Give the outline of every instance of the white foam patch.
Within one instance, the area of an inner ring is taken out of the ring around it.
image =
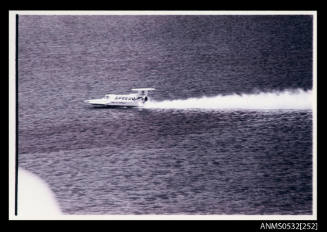
[[[288,90],[277,92],[264,92],[252,94],[243,94],[219,95],[211,97],[191,98],[180,100],[152,101],[146,103],[144,108],[171,109],[223,109],[239,109],[262,110],[287,109],[296,109],[301,110],[308,109],[312,109],[312,90],[305,91],[301,89],[297,89],[295,90]]]
[[[49,186],[40,178],[34,174],[23,169],[19,168],[18,173],[18,197],[17,201],[18,207],[18,216],[21,216],[31,218],[49,218],[57,215],[61,215],[61,211],[59,205],[56,200],[54,193],[51,191]]]

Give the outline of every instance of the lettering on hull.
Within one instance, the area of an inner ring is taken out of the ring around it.
[[[151,88],[142,88],[140,89],[132,89],[133,91],[137,91],[137,94],[121,95],[110,94],[106,94],[105,97],[100,99],[86,100],[83,102],[96,106],[116,106],[131,107],[135,107],[142,106],[147,100],[148,102],[148,91],[153,90],[155,89]]]

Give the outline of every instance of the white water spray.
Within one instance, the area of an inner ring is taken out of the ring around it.
[[[273,92],[264,92],[252,94],[245,94],[219,95],[211,97],[191,98],[180,100],[152,101],[146,103],[145,108],[170,109],[220,109],[224,110],[224,109],[259,110],[276,110],[280,109],[301,110],[308,110],[312,109],[313,103],[312,90],[305,91],[301,89],[297,89],[295,90],[289,90]]]

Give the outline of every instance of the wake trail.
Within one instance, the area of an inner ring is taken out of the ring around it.
[[[282,109],[307,110],[312,109],[313,103],[312,90],[294,89],[296,90],[291,90],[268,92],[261,92],[253,94],[242,94],[220,95],[208,97],[193,98],[172,100],[156,101],[150,101],[145,104],[145,108],[164,109],[223,109],[239,109],[262,110],[275,110]]]

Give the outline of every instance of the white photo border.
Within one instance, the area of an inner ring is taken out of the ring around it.
[[[26,11],[9,11],[9,220],[101,220],[317,220],[317,11],[146,11],[92,11],[71,11],[67,10],[61,11],[37,11],[30,10]],[[16,138],[17,134],[16,128],[17,124],[16,119],[17,115],[16,108],[17,104],[16,97],[17,90],[16,79],[16,15],[309,15],[313,16],[313,84],[313,97],[312,101],[313,109],[313,138],[312,186],[313,190],[312,195],[312,215],[65,215],[65,214],[54,217],[45,216],[40,218],[15,215],[16,199],[16,154]]]

